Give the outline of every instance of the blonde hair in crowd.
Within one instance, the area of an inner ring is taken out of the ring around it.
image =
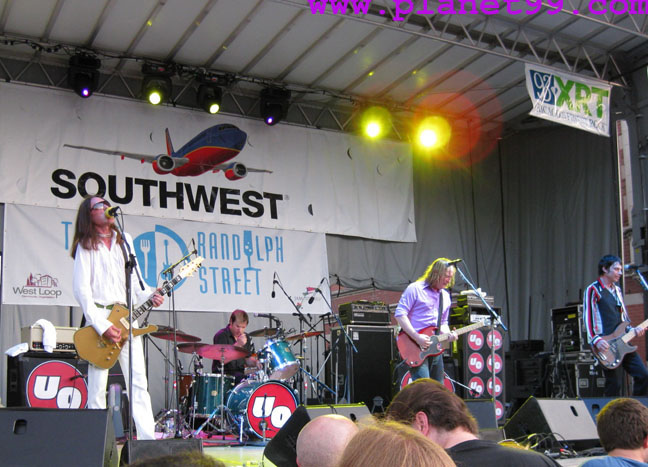
[[[451,467],[455,464],[445,450],[413,428],[394,421],[381,421],[364,427],[348,442],[337,467],[377,466],[402,467]]]
[[[418,281],[423,281],[429,286],[433,286],[438,283],[444,276],[447,268],[450,267],[448,263],[453,261],[444,257],[435,259],[428,267],[421,277],[419,277]],[[448,285],[448,287],[453,287],[455,282],[454,275],[451,281]]]

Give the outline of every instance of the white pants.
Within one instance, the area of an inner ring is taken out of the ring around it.
[[[145,371],[146,367],[141,337],[133,337],[133,395],[128,394],[133,414],[133,418],[137,431],[137,439],[155,439],[155,425],[150,396],[147,389],[148,385]],[[89,364],[88,369],[88,409],[106,409],[106,390],[109,371]],[[129,372],[129,346],[127,340],[119,356],[119,361],[125,381],[126,388],[128,392]]]

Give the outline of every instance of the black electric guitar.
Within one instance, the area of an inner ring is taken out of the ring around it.
[[[75,332],[73,338],[77,353],[83,359],[100,368],[109,369],[113,367],[117,360],[124,344],[128,340],[129,328],[129,310],[123,306],[115,304],[112,309],[108,319],[112,324],[121,330],[121,340],[116,343],[99,335],[92,326],[86,326]],[[200,266],[203,260],[202,256],[195,259],[181,267],[177,276],[170,281],[166,281],[160,289],[160,294],[164,295],[168,293],[183,279],[192,275]],[[134,310],[132,315],[133,321],[152,308],[153,303],[150,297],[147,301]],[[145,328],[133,328],[133,337],[153,332],[159,328],[155,325],[150,325]]]
[[[636,350],[637,347],[627,343],[637,335],[634,329],[626,332],[626,329],[632,325],[628,322],[621,322],[612,333],[601,338],[609,343],[609,348],[604,351],[598,349],[595,345],[591,345],[592,352],[602,366],[610,370],[618,367],[621,363],[625,355]],[[637,328],[644,329],[648,326],[648,319],[638,325]]]
[[[436,328],[431,326],[423,329],[418,332],[430,336],[430,346],[424,350],[408,335],[402,331],[398,334],[397,345],[398,349],[401,356],[410,367],[417,367],[421,365],[427,357],[439,355],[444,351],[447,341],[451,334],[449,333],[438,335],[434,334]],[[484,321],[478,321],[470,325],[461,328],[454,331],[457,336],[489,325]]]

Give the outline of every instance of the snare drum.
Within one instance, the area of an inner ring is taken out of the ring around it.
[[[226,396],[234,387],[235,378],[232,376],[223,376],[219,374],[204,374],[202,375],[197,375],[195,380],[194,389],[195,399],[194,403],[195,415],[200,415],[209,416],[216,409],[223,404],[225,399],[221,393],[221,382],[224,378],[223,385],[223,391]]]
[[[268,375],[270,380],[286,380],[292,377],[298,371],[300,364],[291,351],[288,342],[279,339],[275,340],[268,340],[266,345],[262,351],[265,352],[268,363]]]
[[[235,426],[243,423],[245,430],[261,438],[264,436],[263,423],[265,419],[265,438],[273,438],[286,422],[297,408],[298,400],[295,392],[282,382],[274,381],[263,382],[253,381],[243,381],[231,391],[227,403],[227,407],[234,419]]]

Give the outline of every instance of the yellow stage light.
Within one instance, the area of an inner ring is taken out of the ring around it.
[[[360,120],[361,127],[364,134],[370,138],[374,139],[385,136],[391,126],[391,116],[388,110],[382,107],[373,106],[364,111]]]
[[[452,132],[451,126],[444,118],[437,116],[430,117],[427,117],[420,122],[417,132],[417,141],[419,145],[426,149],[432,149],[444,146],[449,142]]]

